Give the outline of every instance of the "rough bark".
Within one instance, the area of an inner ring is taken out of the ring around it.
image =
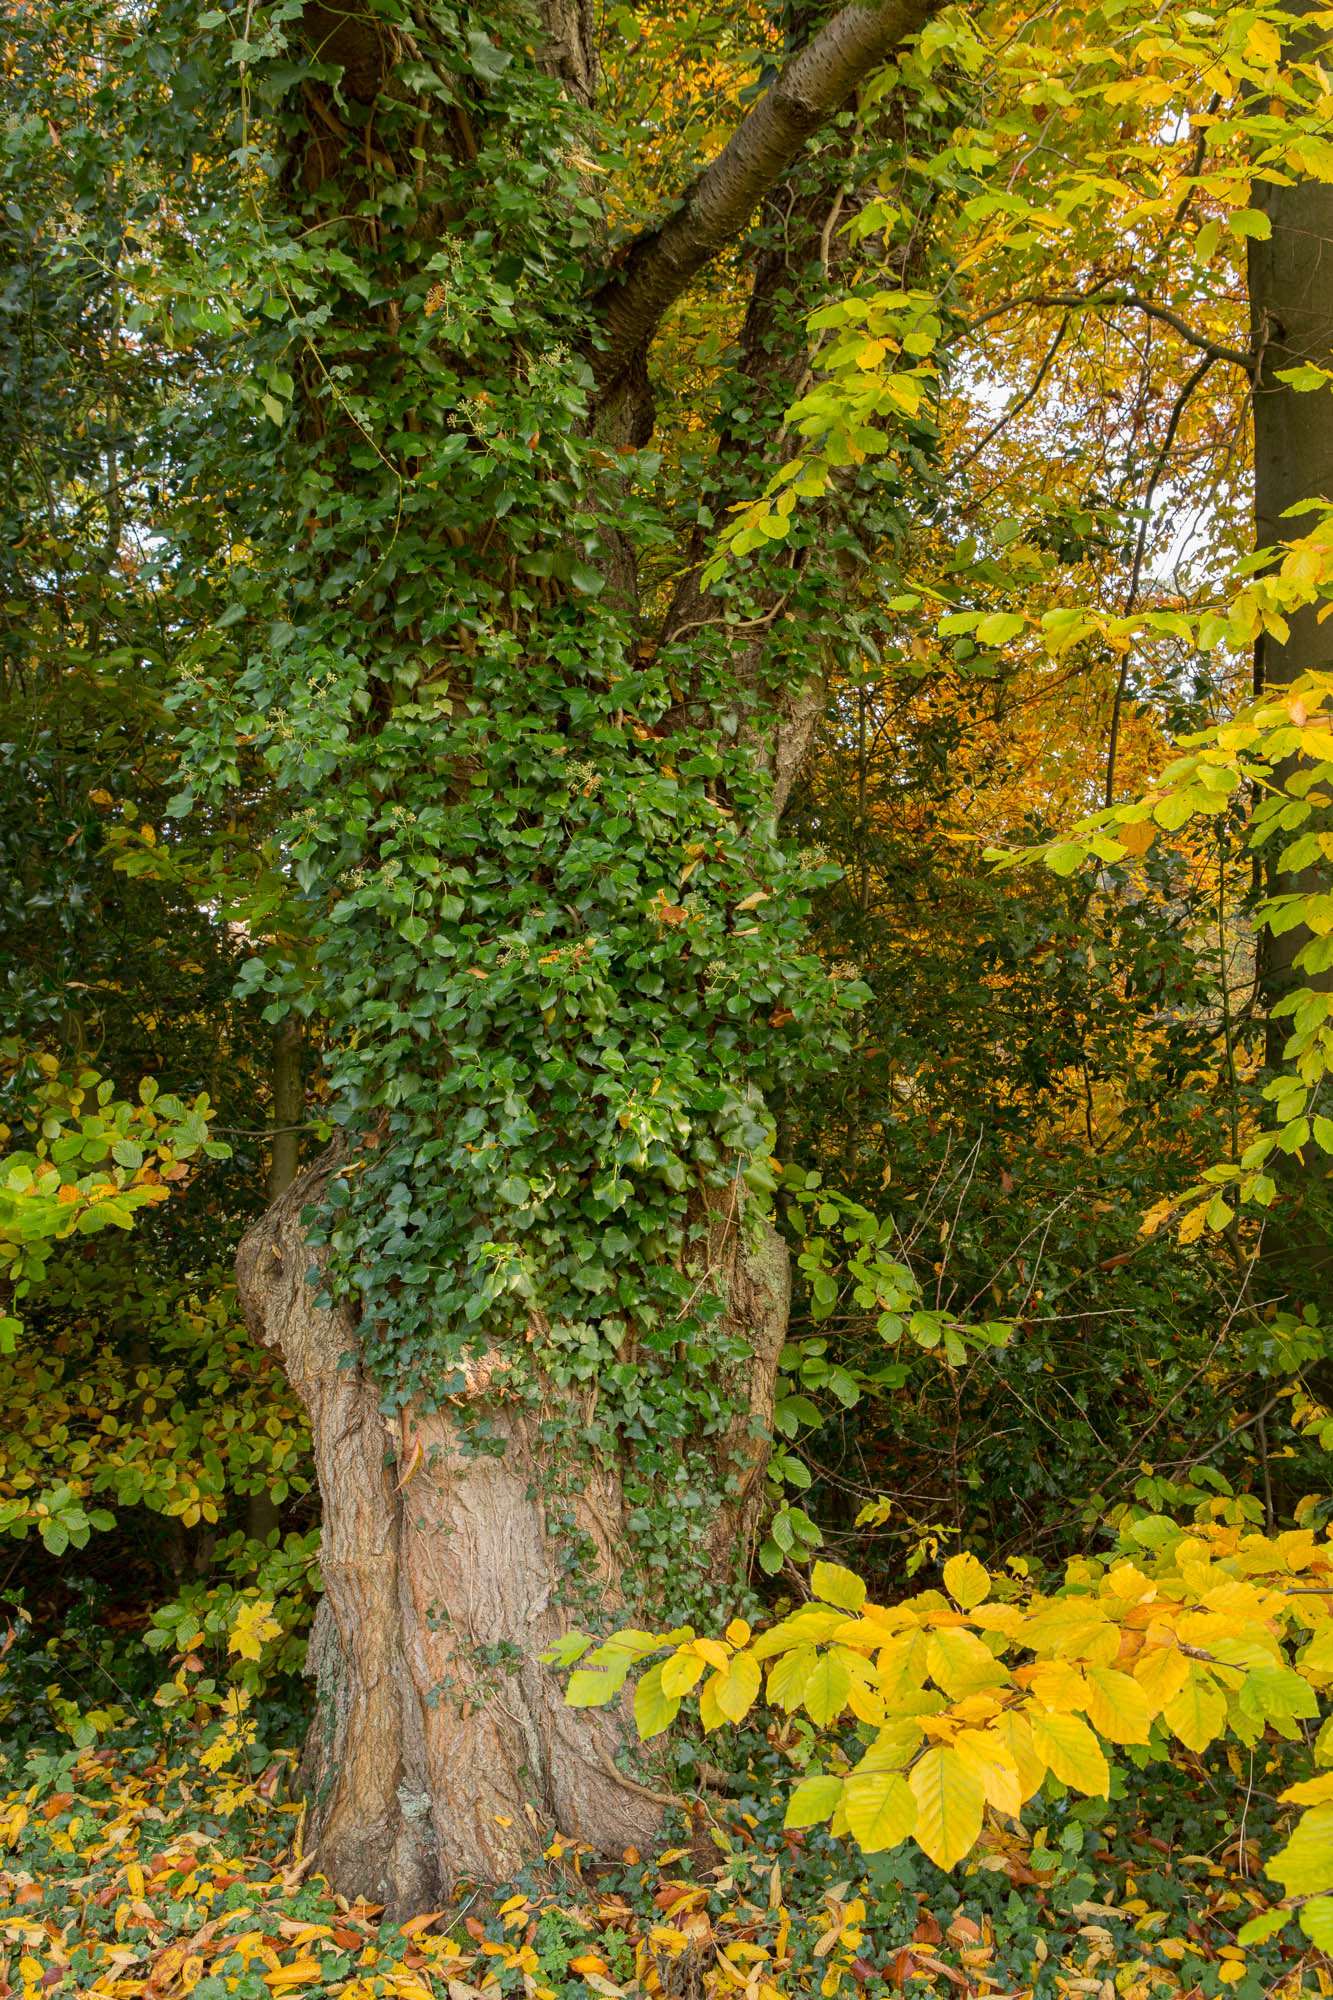
[[[300,1171],[300,1128],[304,1110],[304,1083],[303,1076],[304,1026],[298,1014],[289,1014],[274,1031],[271,1046],[271,1114],[272,1138],[266,1194],[272,1204],[292,1185]],[[281,1523],[279,1506],[269,1491],[263,1488],[246,1496],[246,1533],[250,1540],[264,1543]]]
[[[462,1878],[494,1883],[510,1876],[557,1831],[611,1854],[651,1838],[663,1808],[659,1782],[618,1772],[624,1715],[566,1706],[562,1679],[537,1656],[571,1626],[607,1629],[638,1622],[626,1532],[625,1461],[552,1450],[540,1427],[554,1415],[575,1441],[589,1411],[552,1388],[532,1399],[506,1393],[507,1354],[494,1349],[471,1371],[468,1393],[430,1414],[415,1405],[390,1420],[381,1413],[381,1391],[359,1364],[356,1326],[347,1310],[317,1307],[302,1217],[340,1167],[340,1155],[327,1153],[245,1235],[236,1264],[241,1300],[253,1335],[276,1350],[309,1415],[324,1512],[320,1564],[325,1587],[308,1656],[319,1699],[301,1774],[312,1801],[311,1836],[324,1873],[400,1914],[437,1905]],[[768,1233],[759,1252],[747,1250],[734,1218],[717,1212],[709,1258],[727,1286],[732,1324],[744,1327],[754,1357],[735,1424],[715,1445],[719,1474],[733,1473],[736,1499],[715,1525],[715,1556],[722,1575],[755,1519],[789,1290],[785,1249]],[[472,1450],[467,1435],[482,1415],[502,1455]]]
[[[267,1191],[270,1202],[275,1200],[296,1180],[300,1167],[300,1132],[304,1111],[304,1088],[303,1071],[304,1029],[299,1014],[288,1015],[275,1030],[272,1041],[271,1088],[272,1141]]]
[[[1314,180],[1284,186],[1257,180],[1253,199],[1271,220],[1270,238],[1250,240],[1248,273],[1254,358],[1254,455],[1256,544],[1262,550],[1305,531],[1302,517],[1285,518],[1288,509],[1309,498],[1333,499],[1333,399],[1326,394],[1302,394],[1277,379],[1279,372],[1306,362],[1333,367],[1333,187]],[[1333,1245],[1325,1224],[1310,1212],[1310,1198],[1325,1178],[1327,1161],[1314,1145],[1284,1168],[1285,1196],[1265,1234],[1268,1273],[1297,1298],[1333,1310]],[[1263,689],[1280,690],[1307,673],[1333,671],[1333,624],[1319,624],[1316,605],[1291,613],[1286,641],[1264,636],[1258,674]],[[1270,1004],[1295,983],[1333,991],[1333,973],[1310,975],[1295,968],[1295,957],[1310,936],[1304,925],[1265,941],[1265,983]],[[1327,863],[1270,882],[1275,892],[1313,894],[1329,890],[1331,877]],[[1288,1028],[1279,1020],[1270,1039],[1270,1063],[1279,1063]],[[1299,18],[1312,10],[1303,0],[1291,0],[1287,11]],[[1311,30],[1307,38],[1327,49],[1327,30]]]

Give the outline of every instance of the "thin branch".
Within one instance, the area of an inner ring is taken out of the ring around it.
[[[1021,296],[991,308],[971,322],[973,330],[1005,313],[1026,307],[1060,308],[1069,311],[1085,308],[1101,309],[1116,305],[1130,306],[1171,327],[1182,339],[1212,360],[1240,367],[1248,377],[1254,377],[1256,362],[1253,353],[1233,348],[1211,340],[1191,326],[1180,314],[1133,291],[1111,291],[1098,288],[1087,294],[1037,294]]]
[[[1168,1472],[1175,1473],[1188,1472],[1221,1449],[1234,1438],[1253,1426],[1261,1423],[1280,1401],[1284,1391],[1280,1390],[1272,1395],[1255,1414],[1243,1420],[1211,1445],[1188,1460],[1176,1461],[1167,1468]]]
[[[939,11],[945,0],[892,0],[880,7],[845,6],[796,56],[741,123],[717,158],[685,193],[666,222],[633,244],[623,267],[600,288],[593,301],[605,334],[605,346],[590,358],[602,389],[615,386],[653,338],[666,312],[704,266],[744,230],[764,194],[783,179],[815,133],[844,106],[863,81]]]
[[[1219,358],[1207,353],[1187,380],[1173,405],[1165,437],[1157,456],[1143,502],[1143,509],[1123,615],[1131,613],[1137,597],[1151,516],[1152,503],[1183,414],[1195,391]],[[1108,749],[1104,803],[1108,807],[1114,803],[1115,772],[1123,702],[1132,650],[1128,645],[1122,659],[1113,702]]]
[[[955,476],[975,460],[1002,430],[1006,429],[1024,408],[1028,406],[1040,392],[1068,329],[1070,314],[1066,311],[1031,384],[1018,401],[1005,411],[973,448],[951,467],[951,474]]]

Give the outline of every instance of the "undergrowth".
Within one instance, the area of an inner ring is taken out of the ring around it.
[[[1235,1933],[1279,1896],[1258,1871],[1260,1851],[1270,1851],[1293,1746],[1274,1744],[1130,1772],[1111,1801],[1049,1796],[1034,1831],[989,1833],[972,1860],[948,1874],[905,1849],[866,1859],[821,1832],[782,1832],[787,1746],[774,1736],[735,1734],[733,1795],[699,1794],[664,1824],[662,1851],[609,1865],[565,1840],[548,1847],[542,1871],[487,1893],[463,1883],[448,1908],[395,1924],[380,1907],[331,1895],[304,1847],[305,1808],[287,1795],[295,1750],[266,1750],[241,1777],[215,1771],[164,1736],[126,1728],[89,1750],[49,1747],[11,1755],[0,1781],[0,2000],[69,1993],[97,2000],[248,2000],[310,1992],[357,2000],[597,2000],[640,1994],[674,2000],[778,2000],[778,1996],[978,1995],[988,2000],[1149,2000],[1280,1999],[1333,1994],[1330,1960],[1283,1940],[1242,1948]]]

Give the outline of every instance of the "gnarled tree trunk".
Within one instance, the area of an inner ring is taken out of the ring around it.
[[[329,1154],[299,1179],[245,1235],[236,1262],[241,1299],[253,1335],[276,1350],[309,1415],[324,1514],[320,1564],[325,1588],[309,1650],[318,1703],[302,1767],[321,1870],[401,1915],[438,1904],[460,1879],[502,1882],[559,1832],[611,1855],[650,1840],[664,1808],[660,1780],[620,1772],[624,1714],[565,1705],[562,1678],[538,1656],[570,1627],[606,1631],[643,1622],[627,1551],[626,1455],[599,1456],[578,1444],[591,1411],[564,1391],[536,1401],[505,1396],[506,1354],[494,1349],[472,1371],[467,1393],[428,1415],[409,1407],[392,1421],[381,1413],[381,1390],[359,1363],[357,1331],[348,1310],[317,1307],[302,1219],[341,1162]],[[735,1424],[707,1446],[733,1499],[710,1526],[717,1577],[724,1584],[756,1519],[789,1293],[786,1248],[769,1228],[749,1250],[733,1213],[719,1211],[710,1230],[709,1263],[730,1302],[725,1330],[743,1332],[753,1354]],[[478,1417],[489,1418],[491,1449],[479,1454],[469,1435]],[[554,1418],[562,1442],[542,1433]]]

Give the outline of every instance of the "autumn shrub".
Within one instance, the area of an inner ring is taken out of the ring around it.
[[[790,1793],[784,1824],[797,1829],[826,1823],[871,1855],[911,1842],[939,1867],[950,1870],[975,1851],[985,1831],[1015,1824],[1036,1794],[1110,1799],[1113,1763],[1197,1755],[1223,1739],[1251,1750],[1270,1736],[1309,1745],[1316,1769],[1284,1790],[1283,1801],[1303,1809],[1285,1844],[1263,1864],[1284,1887],[1287,1909],[1247,1930],[1243,1943],[1283,1928],[1291,1910],[1319,1949],[1333,1948],[1333,1721],[1325,1710],[1333,1676],[1333,1542],[1306,1528],[1266,1537],[1233,1516],[1180,1526],[1163,1515],[1135,1518],[1107,1556],[1070,1562],[1060,1587],[1041,1593],[1015,1575],[993,1578],[971,1553],[956,1553],[942,1567],[945,1586],[885,1607],[871,1601],[861,1578],[838,1565],[815,1563],[812,1599],[758,1632],[740,1618],[721,1634],[620,1632],[599,1644],[573,1633],[547,1656],[573,1668],[567,1699],[577,1707],[614,1701],[636,1668],[634,1715],[641,1738],[667,1731],[688,1700],[706,1734],[746,1718],[764,1690],[773,1712],[805,1715],[815,1730],[816,1757]]]
[[[34,1315],[34,1329],[0,1365],[0,1395],[10,1416],[0,1443],[0,1529],[12,1551],[4,1588],[9,1645],[0,1667],[0,1738],[24,1744],[64,1733],[83,1745],[130,1717],[152,1724],[155,1696],[166,1684],[168,1704],[203,1714],[214,1688],[199,1692],[201,1679],[230,1687],[239,1660],[228,1648],[239,1621],[261,1604],[268,1626],[248,1691],[291,1704],[317,1588],[317,1533],[305,1416],[287,1384],[241,1325],[230,1285],[211,1272],[196,1284],[154,1285],[149,1277],[114,1297],[77,1267],[55,1267]],[[247,1531],[248,1511],[257,1494],[275,1507],[277,1523],[262,1540]],[[171,1679],[175,1661],[193,1658],[190,1702]]]

